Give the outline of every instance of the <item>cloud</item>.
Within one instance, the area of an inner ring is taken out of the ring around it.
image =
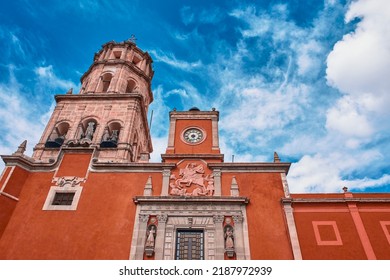
[[[171,66],[178,69],[190,72],[194,70],[194,68],[196,69],[201,67],[202,65],[201,61],[199,60],[195,62],[189,62],[181,60],[179,60],[172,54],[167,54],[161,51],[151,50],[150,52],[154,58],[154,60],[158,62],[162,62]]]
[[[37,76],[39,83],[43,85],[42,86],[47,88],[47,87],[55,89],[57,88],[60,89],[67,90],[71,88],[75,89],[77,87],[76,84],[71,81],[60,78],[54,73],[52,64],[47,66],[35,67],[34,71]]]
[[[288,144],[283,148],[302,150],[299,145],[308,148],[306,154],[297,162],[292,165],[289,176],[289,182],[295,192],[315,191],[320,192],[335,192],[340,191],[342,186],[346,186],[353,190],[370,189],[390,185],[390,176],[385,159],[389,156],[390,148],[388,141],[390,125],[386,120],[390,115],[388,108],[390,104],[390,82],[388,78],[388,71],[390,64],[390,10],[382,7],[388,6],[386,1],[352,1],[345,15],[346,23],[351,23],[354,19],[359,18],[354,30],[343,36],[341,40],[337,41],[327,57],[326,77],[328,84],[338,90],[341,95],[331,103],[326,112],[325,133],[321,138],[313,137],[299,138],[293,143]],[[335,3],[327,1],[330,6]],[[379,171],[383,173],[378,176]]]
[[[10,154],[14,152],[21,142],[27,139],[28,141],[28,148],[27,153],[31,153],[33,145],[38,142],[39,139],[44,127],[44,122],[39,121],[40,117],[36,115],[37,113],[29,100],[25,98],[26,94],[23,92],[22,87],[16,79],[14,73],[14,69],[11,64],[9,67],[10,80],[4,83],[0,83],[0,117],[2,120],[2,125],[0,128],[1,137],[0,138],[0,154]]]
[[[388,26],[390,25],[390,10],[383,7],[388,7],[388,1],[378,0],[371,1],[360,1],[352,2],[346,15],[346,22],[350,22],[356,18],[360,19],[354,32],[346,34],[340,41],[336,43],[332,51],[327,58],[327,78],[330,85],[338,89],[342,92],[356,98],[367,111],[375,111],[379,113],[389,113],[388,106],[390,103],[390,80],[388,77],[388,70],[390,67],[390,30]]]

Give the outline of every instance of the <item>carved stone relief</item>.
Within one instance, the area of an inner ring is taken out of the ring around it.
[[[214,179],[212,174],[205,175],[203,164],[188,163],[184,169],[180,169],[179,178],[177,178],[173,173],[170,177],[170,195],[179,196],[213,196],[215,191],[214,184]],[[191,186],[193,188],[190,190]]]

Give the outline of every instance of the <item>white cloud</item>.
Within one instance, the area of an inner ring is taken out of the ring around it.
[[[388,72],[390,68],[390,12],[388,0],[373,0],[371,1],[358,1],[352,3],[346,15],[346,21],[349,22],[358,17],[360,20],[355,31],[344,36],[342,40],[336,43],[327,60],[327,77],[329,84],[337,88],[342,92],[357,98],[362,102],[362,106],[366,106],[367,110],[376,111],[379,113],[389,113],[388,107],[390,104],[390,81]],[[361,99],[364,94],[365,98]]]
[[[71,81],[60,78],[54,73],[53,67],[54,66],[50,65],[49,66],[45,66],[37,67],[34,69],[35,74],[36,74],[39,81],[42,85],[42,86],[51,88],[55,89],[56,88],[67,90],[71,88],[76,89],[76,84]]]
[[[37,143],[43,130],[44,125],[35,114],[34,109],[30,101],[25,97],[20,84],[16,79],[13,72],[14,70],[11,65],[9,69],[10,74],[10,78],[8,82],[0,84],[0,117],[2,121],[2,124],[0,128],[0,133],[4,136],[0,138],[0,154],[11,154],[15,152],[20,143],[27,139],[28,140],[27,153],[31,154],[33,145]],[[3,163],[1,163],[1,167],[4,167]]]
[[[155,61],[157,61],[165,63],[175,68],[180,68],[178,69],[190,72],[197,68],[199,68],[202,66],[202,62],[199,60],[195,62],[189,62],[181,60],[179,60],[172,54],[167,54],[161,51],[151,50],[150,52],[154,58]]]
[[[328,110],[327,115],[326,128],[329,130],[334,130],[339,133],[348,137],[366,137],[371,136],[373,132],[373,128],[367,119],[365,115],[360,113],[359,104],[353,100],[350,96],[344,96],[338,101],[336,105]]]
[[[390,11],[387,1],[374,1],[356,1],[351,3],[345,16],[346,22],[350,22],[357,17],[360,18],[355,31],[345,35],[334,46],[327,59],[326,77],[329,84],[341,92],[341,96],[326,110],[325,134],[320,138],[310,136],[298,139],[284,147],[284,151],[295,148],[303,153],[306,146],[307,152],[298,162],[292,165],[288,178],[293,192],[319,191],[324,192],[338,192],[344,186],[354,189],[361,189],[382,186],[390,183],[390,175],[384,173],[378,178],[364,171],[368,168],[381,169],[389,146],[376,146],[374,142],[385,143],[389,133],[390,126],[388,122],[390,101],[390,80],[387,73],[390,68]],[[328,1],[326,5],[334,5],[334,2]]]
[[[383,175],[381,179],[370,178],[366,177],[362,179],[348,179],[343,177],[354,171],[362,170],[373,162],[382,159],[381,154],[377,151],[354,151],[354,153],[340,152],[340,150],[332,151],[327,146],[328,154],[324,150],[319,152],[314,155],[305,155],[296,163],[292,164],[288,177],[289,182],[292,192],[300,193],[301,192],[340,192],[343,186],[355,189],[361,189],[367,187],[375,187],[386,183],[390,183],[390,175]]]

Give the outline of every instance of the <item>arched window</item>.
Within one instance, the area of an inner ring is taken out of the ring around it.
[[[111,82],[112,78],[113,77],[111,73],[108,73],[104,74],[101,78],[101,83],[102,83],[101,88],[101,92],[107,92]]]
[[[128,80],[127,82],[126,91],[124,92],[129,93],[133,92],[134,88],[135,90],[136,84],[134,80]]]
[[[45,147],[54,148],[61,147],[61,146],[66,138],[66,135],[69,129],[69,123],[65,122],[62,122],[55,127],[54,128],[47,141],[45,144]]]

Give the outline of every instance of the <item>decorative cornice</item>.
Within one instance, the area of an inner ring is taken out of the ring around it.
[[[208,160],[212,159],[217,160],[223,161],[224,159],[224,154],[161,154],[161,157],[163,161],[167,159],[180,159],[197,160],[201,159]]]
[[[155,203],[189,203],[193,202],[200,203],[226,203],[233,204],[231,203],[242,204],[249,204],[249,197],[242,197],[220,196],[219,197],[213,196],[137,196],[133,198],[134,204]]]
[[[210,163],[209,162],[208,167],[212,169],[219,169],[223,172],[277,172],[288,173],[291,163]]]
[[[91,166],[92,171],[100,172],[99,171],[103,172],[108,171],[115,172],[162,172],[168,169],[170,170],[176,167],[176,164],[172,163],[137,163],[131,162],[133,163],[110,162],[93,162]]]
[[[133,99],[135,98],[140,100],[143,101],[143,97],[141,94],[137,93],[120,93],[122,94],[113,93],[109,94],[105,93],[101,93],[97,94],[74,94],[70,95],[64,94],[59,94],[55,95],[55,100],[58,102],[64,100],[84,100],[82,101],[89,100],[101,99],[114,100]]]
[[[327,197],[321,198],[282,198],[281,201],[284,204],[303,204],[308,203],[306,204],[313,203],[346,203],[350,202],[355,203],[390,203],[390,196],[389,194],[389,198],[371,198],[373,197],[367,198],[325,198]]]
[[[218,122],[219,118],[219,112],[217,111],[171,111],[170,114],[170,119],[216,119]]]

